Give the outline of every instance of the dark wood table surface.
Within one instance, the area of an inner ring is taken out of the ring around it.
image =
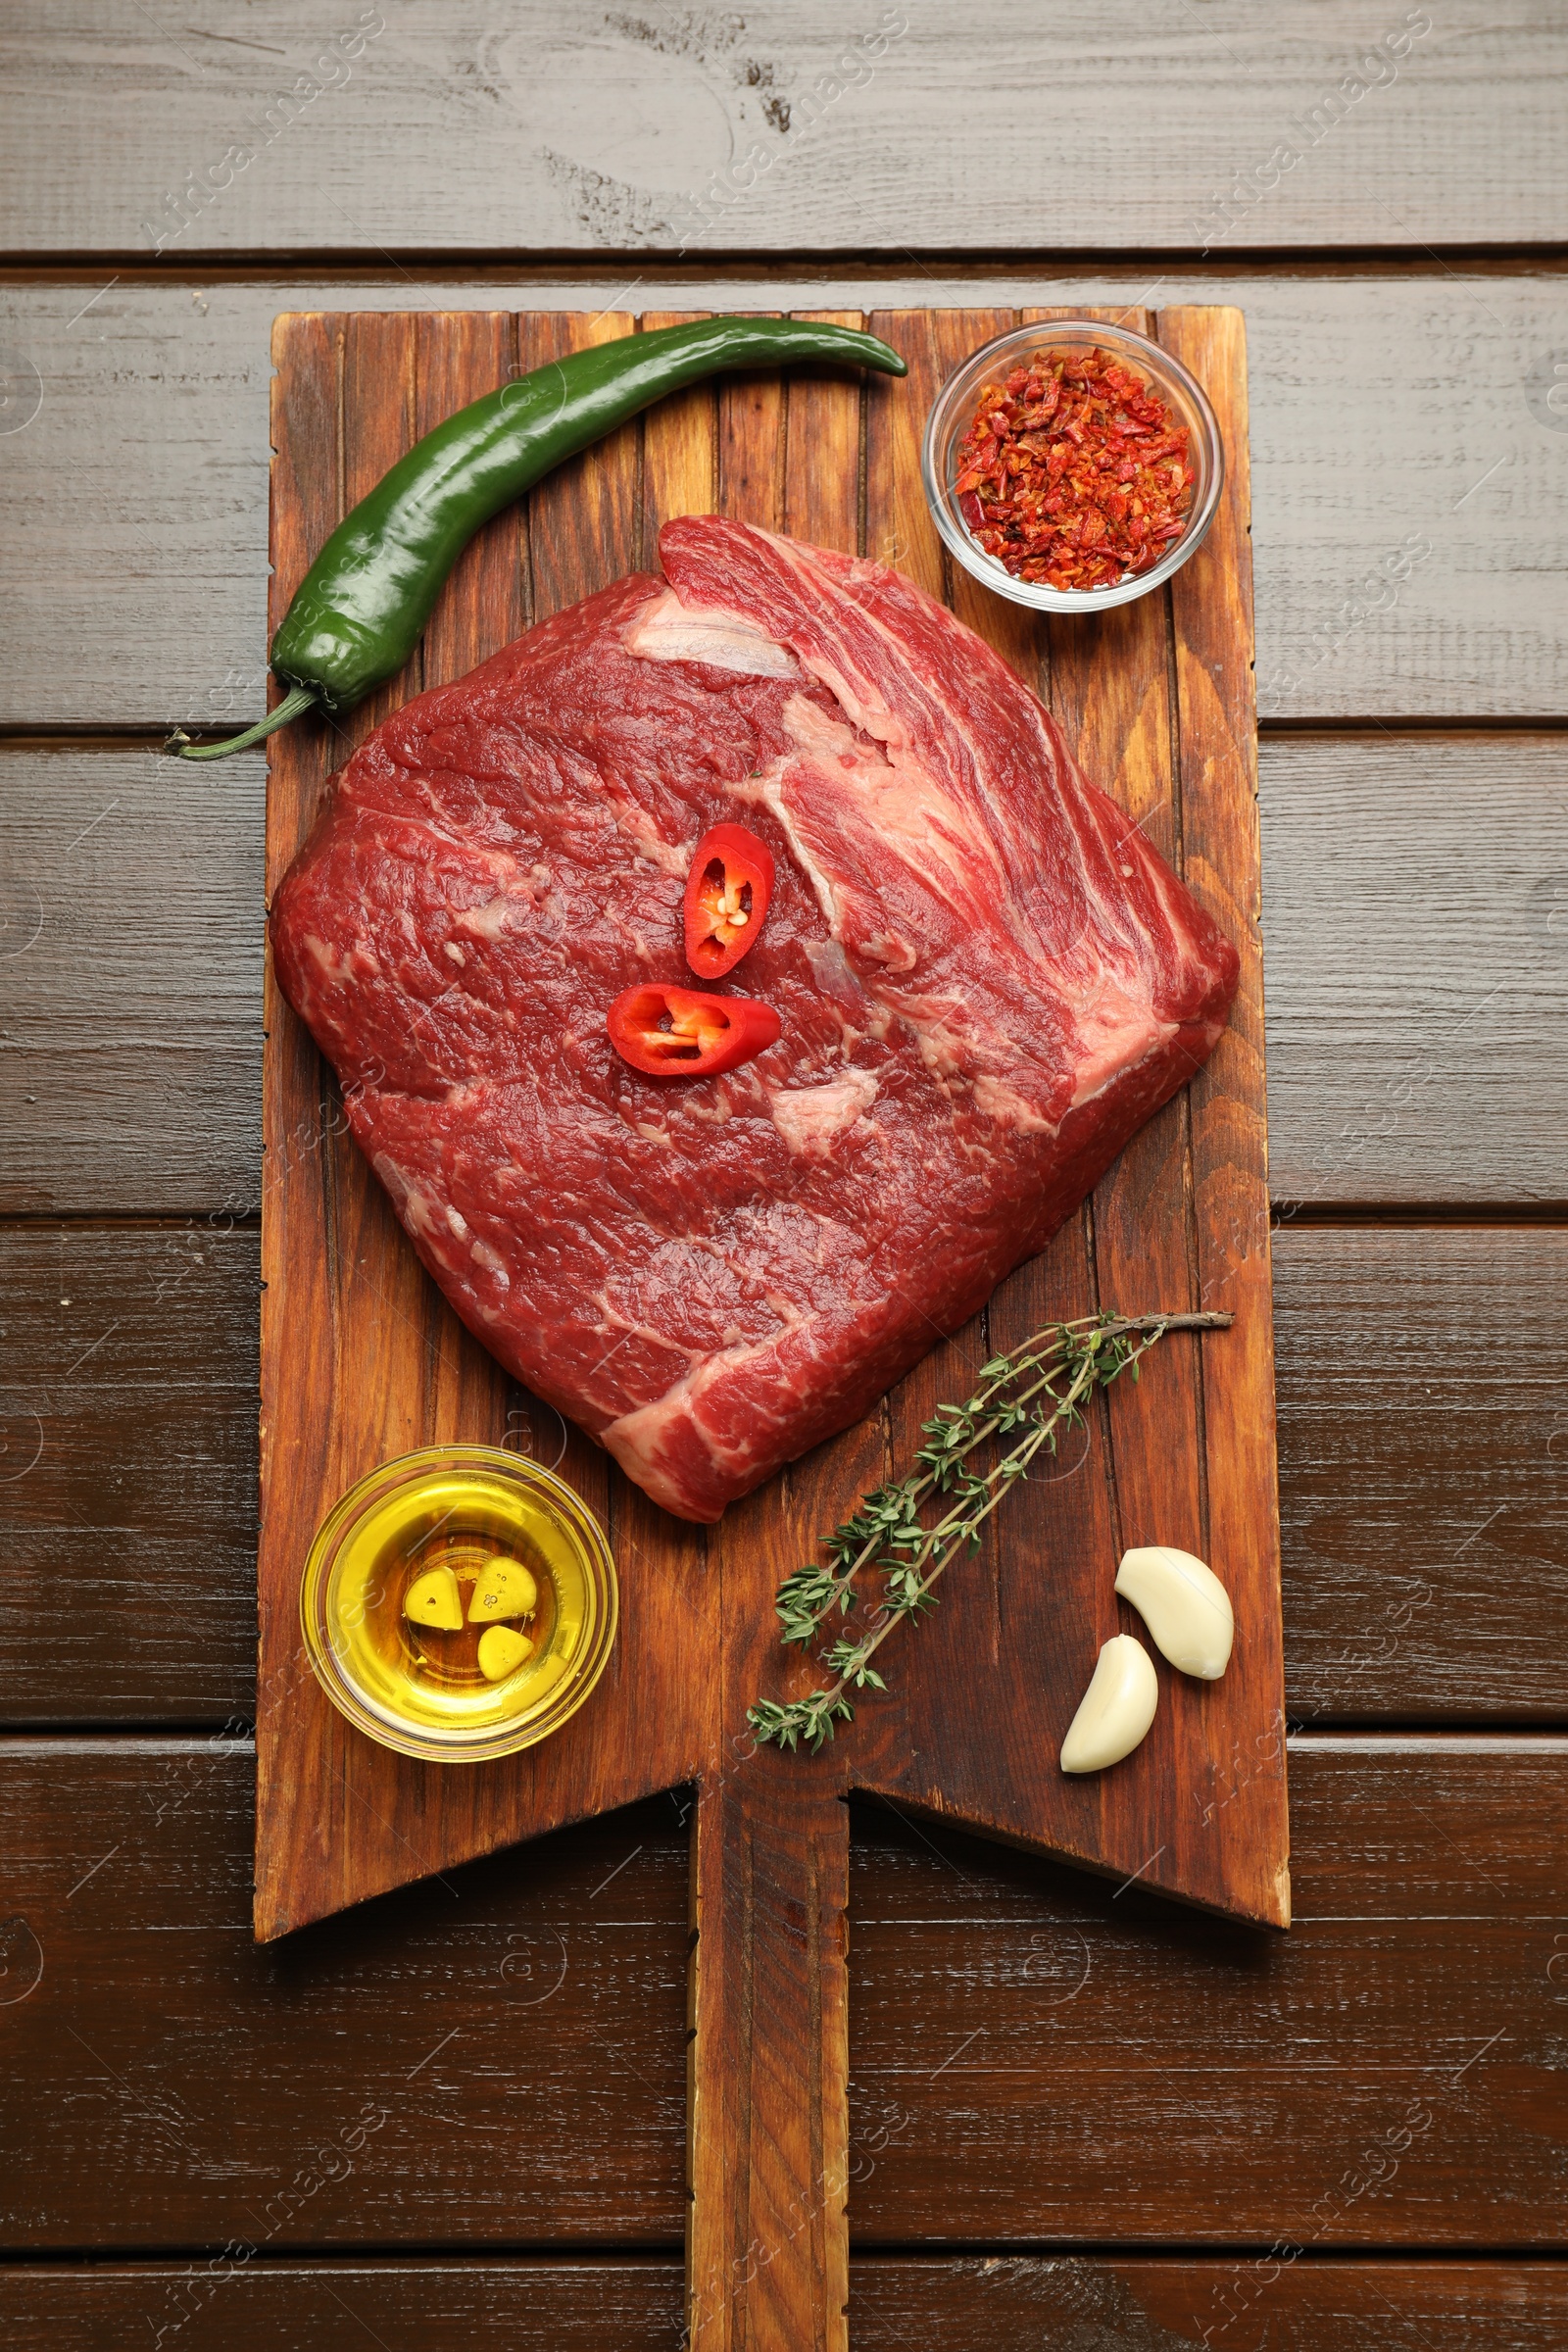
[[[1048,14],[995,0],[686,8],[209,0],[19,0],[0,23],[0,705],[3,1446],[0,1456],[0,2312],[8,2346],[673,2347],[680,2325],[688,1817],[674,1795],[410,1890],[261,1952],[250,1942],[263,760],[193,772],[158,757],[171,721],[214,727],[261,708],[265,665],[269,324],[282,308],[794,308],[1227,300],[1250,331],[1281,1463],[1296,1929],[1273,1940],[867,1806],[857,1813],[852,1909],[853,2344],[862,2347],[1550,2352],[1568,2339],[1561,2070],[1568,2034],[1568,353],[1561,119],[1568,15],[1554,0],[1370,12],[1340,0],[1099,0]]]

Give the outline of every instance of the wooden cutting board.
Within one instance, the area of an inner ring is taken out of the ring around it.
[[[456,678],[525,628],[634,567],[654,567],[658,527],[672,514],[714,511],[893,564],[951,604],[1048,700],[1090,775],[1111,792],[1241,948],[1244,975],[1230,1029],[1209,1063],[1133,1143],[1046,1254],[1005,1281],[976,1324],[936,1348],[878,1410],[702,1531],[662,1514],[587,1440],[520,1393],[445,1306],[346,1133],[332,1077],[268,973],[256,1934],[267,1939],[384,1889],[659,1790],[695,1783],[690,2278],[692,2338],[705,2346],[843,2347],[847,2278],[847,1791],[862,1790],[1253,1923],[1288,1924],[1288,1890],[1255,778],[1245,338],[1235,309],[1115,313],[1159,339],[1205,383],[1223,427],[1229,474],[1210,537],[1168,589],[1092,622],[1042,621],[993,597],[946,562],[920,492],[919,442],[929,402],[952,368],[1019,315],[993,311],[833,315],[887,337],[910,363],[904,382],[820,371],[734,377],[677,396],[553,476],[467,551],[407,673],[339,727],[294,728],[270,743],[267,879],[274,888],[350,748],[410,694]],[[449,1439],[509,1444],[558,1465],[607,1525],[621,1578],[620,1640],[593,1700],[550,1742],[489,1767],[425,1766],[377,1748],[339,1719],[313,1680],[298,1634],[299,1578],[314,1529],[342,1490],[385,1457]],[[978,1364],[1047,1321],[1109,1306],[1232,1309],[1232,1331],[1167,1338],[1045,1476],[1010,1496],[979,1556],[951,1570],[937,1616],[884,1650],[891,1686],[819,1759],[756,1750],[745,1726],[751,1700],[811,1687],[777,1645],[773,1592],[867,1485],[906,1467],[932,1406],[966,1394]],[[630,315],[287,315],[274,328],[271,626],[332,526],[420,433],[483,390],[567,351],[633,331]],[[1055,1753],[1103,1639],[1139,1626],[1111,1590],[1122,1546],[1159,1540],[1210,1560],[1236,1601],[1237,1654],[1215,1687],[1161,1671],[1161,1706],[1146,1745],[1109,1775],[1068,1781]]]

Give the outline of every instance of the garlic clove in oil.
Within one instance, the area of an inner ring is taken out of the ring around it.
[[[458,1631],[464,1624],[463,1602],[455,1573],[450,1566],[443,1565],[426,1570],[410,1585],[404,1599],[404,1613],[411,1621],[445,1631]]]
[[[530,1616],[537,1606],[538,1589],[534,1576],[524,1564],[507,1555],[496,1555],[485,1563],[474,1585],[467,1611],[469,1623]]]
[[[1225,1588],[1205,1563],[1189,1553],[1169,1546],[1153,1545],[1130,1549],[1123,1556],[1115,1582],[1115,1591],[1139,1610],[1157,1648],[1171,1665],[1196,1678],[1212,1681],[1224,1674],[1232,1652],[1235,1616]]]
[[[490,1682],[501,1682],[531,1654],[534,1645],[530,1639],[511,1626],[492,1623],[479,1639],[476,1655],[481,1674]]]
[[[1080,1774],[1101,1771],[1127,1756],[1145,1738],[1155,1716],[1158,1694],[1157,1679],[1151,1659],[1135,1638],[1118,1634],[1102,1646],[1095,1672],[1063,1741],[1059,1759],[1062,1772]]]

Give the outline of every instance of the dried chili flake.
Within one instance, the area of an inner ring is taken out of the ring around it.
[[[1189,455],[1189,435],[1157,393],[1109,352],[1098,349],[1042,351],[982,390],[972,421],[959,447],[956,497],[962,519],[981,548],[1020,580],[1072,590],[1100,589],[1152,567],[1187,527],[1195,476]]]

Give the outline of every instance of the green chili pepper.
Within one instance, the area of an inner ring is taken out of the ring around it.
[[[906,363],[883,341],[854,329],[783,318],[728,317],[630,335],[549,364],[465,407],[418,442],[336,528],[301,584],[271,643],[270,665],[288,691],[267,717],[226,742],[200,748],[176,733],[168,748],[186,759],[211,760],[247,748],[313,707],[334,713],[348,709],[400,670],[412,653],[454,563],[480,526],[551,470],[672,390],[718,371],[811,359],[860,364],[902,376]]]

